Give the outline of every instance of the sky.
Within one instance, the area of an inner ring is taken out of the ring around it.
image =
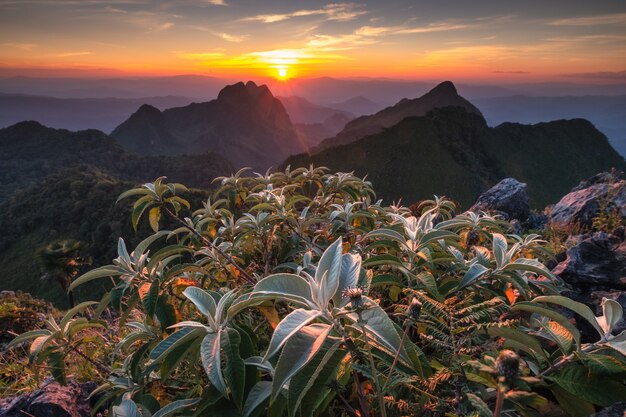
[[[353,78],[368,77],[418,80],[438,78],[502,82],[559,81],[609,83],[626,83],[626,0],[525,0],[521,1],[441,0],[423,1],[394,0],[356,2],[232,0],[180,0],[176,1],[124,0],[0,0],[0,74],[4,76],[22,75],[103,77],[196,74],[223,77],[271,76],[276,78],[323,77]]]

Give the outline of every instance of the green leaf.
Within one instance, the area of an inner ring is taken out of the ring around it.
[[[221,343],[226,359],[226,363],[223,375],[233,400],[239,409],[242,408],[244,396],[244,386],[246,378],[246,373],[244,361],[241,357],[239,352],[240,348],[241,337],[238,331],[234,329],[228,328],[223,331]]]
[[[336,371],[343,359],[347,355],[347,351],[338,349],[342,346],[342,340],[337,340],[331,341],[329,337],[323,347],[305,367],[292,378],[289,384],[289,408],[291,416],[295,415],[299,408],[302,415],[311,415],[329,390],[330,392],[329,384],[331,380],[337,377]]]
[[[182,328],[182,329],[173,333],[154,347],[150,354],[150,359],[156,362],[163,360],[167,355],[179,345],[185,342],[200,336],[204,332],[202,329],[194,328]]]
[[[216,313],[216,304],[214,298],[207,292],[200,288],[196,287],[190,286],[183,291],[183,295],[189,299],[196,307],[200,312],[208,318],[210,323],[215,327],[216,324],[214,320]]]
[[[394,355],[400,349],[401,339],[394,327],[394,324],[384,310],[380,306],[370,299],[365,297],[367,301],[366,308],[361,312],[361,317],[365,323],[365,328],[368,334],[373,337],[375,342],[381,346],[385,350],[392,352]],[[403,346],[399,358],[410,366],[412,363]],[[356,322],[358,318],[354,315],[349,316]]]
[[[78,286],[95,279],[114,276],[119,276],[124,272],[119,268],[112,265],[100,267],[83,274],[72,282],[67,291],[72,291]]]
[[[612,299],[603,298],[601,304],[603,311],[603,315],[600,317],[596,317],[596,320],[604,332],[605,337],[610,336],[613,329],[615,325],[621,321],[623,316],[623,309],[620,303]]]
[[[457,288],[459,290],[471,284],[475,281],[479,279],[484,275],[489,272],[489,269],[482,265],[478,263],[473,263],[468,270],[459,284]]]
[[[289,339],[283,348],[277,363],[273,380],[272,395],[273,400],[280,392],[284,384],[288,382],[298,371],[310,361],[321,348],[333,327],[325,324],[314,324],[305,327]]]
[[[279,322],[272,335],[267,352],[265,355],[265,359],[272,357],[285,343],[303,327],[309,324],[323,314],[317,310],[312,310],[296,309]]]
[[[40,330],[34,330],[23,333],[17,336],[11,340],[7,347],[7,348],[11,348],[19,344],[28,340],[37,338],[43,336],[48,336],[52,333],[46,329],[42,329]]]
[[[268,300],[278,300],[290,302],[296,304],[301,307],[313,308],[315,304],[312,298],[311,289],[308,282],[300,276],[293,274],[274,274],[268,276],[257,283],[252,292],[241,296],[232,304],[228,312],[228,317],[231,318],[244,309],[261,303]]]
[[[591,354],[585,354],[582,357],[582,362],[587,366],[595,373],[603,375],[621,375],[626,374],[626,363],[613,356],[595,353]],[[622,359],[626,360],[626,358]]]
[[[539,296],[532,300],[534,303],[552,303],[570,309],[584,318],[596,329],[601,337],[604,336],[604,332],[598,324],[595,314],[591,310],[591,309],[584,304],[575,301],[563,296],[554,295],[552,296]]]
[[[136,404],[131,400],[126,399],[121,402],[119,406],[113,406],[112,410],[113,416],[111,417],[143,417]]]
[[[501,268],[508,262],[508,258],[507,254],[508,244],[505,237],[498,233],[493,233],[492,238],[493,236],[493,251],[496,262],[497,268]]]
[[[201,344],[201,355],[203,366],[212,385],[225,396],[227,396],[227,392],[221,368],[220,349],[221,351],[221,340],[222,332],[220,331],[216,333],[208,333],[204,338]]]
[[[466,394],[468,399],[474,408],[478,413],[480,417],[493,417],[493,414],[490,409],[488,405],[479,397],[475,394],[469,392]]]
[[[354,254],[343,254],[341,261],[341,268],[339,276],[339,285],[332,299],[335,306],[339,306],[342,305],[342,292],[349,287],[356,287],[358,283],[358,280],[361,269],[361,256]]]
[[[319,301],[324,307],[337,291],[339,283],[339,276],[342,264],[342,239],[340,237],[325,250],[320,259],[315,274],[315,280],[321,288],[321,298]]]
[[[545,378],[554,382],[570,393],[586,401],[602,406],[608,406],[617,402],[622,401],[626,398],[626,387],[621,382],[594,374],[590,373],[586,367],[575,364],[571,364],[555,375]]]
[[[595,413],[595,407],[590,403],[577,396],[570,393],[559,386],[560,385],[553,384],[550,388],[562,409],[571,417],[587,417]]]
[[[272,390],[272,381],[259,381],[250,391],[246,400],[243,411],[243,417],[248,417],[262,404],[270,397]]]
[[[52,376],[59,384],[63,385],[67,385],[67,380],[65,370],[65,364],[63,352],[55,351],[49,354],[47,360],[50,370]]]
[[[98,302],[94,301],[87,301],[79,304],[67,311],[60,322],[59,327],[65,331],[65,327],[74,316],[84,310],[93,305],[98,304]]]
[[[537,359],[542,358],[547,359],[546,354],[538,340],[531,336],[519,330],[508,327],[489,327],[486,332],[491,336],[500,337],[506,340],[510,339],[515,341],[526,347]]]
[[[199,403],[201,399],[197,398],[192,399],[187,399],[174,401],[162,408],[152,415],[152,417],[169,417],[180,411],[184,409],[195,405]]]
[[[557,322],[571,333],[577,345],[580,346],[580,341],[581,335],[577,328],[563,315],[545,306],[531,302],[517,302],[511,307],[511,311],[527,311],[545,316]]]

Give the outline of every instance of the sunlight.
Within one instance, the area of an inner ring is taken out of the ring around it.
[[[280,67],[278,68],[277,69],[277,73],[279,78],[284,79],[287,77],[288,73],[288,69],[285,67]]]

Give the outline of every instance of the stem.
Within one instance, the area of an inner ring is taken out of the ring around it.
[[[359,325],[361,328],[363,334],[370,365],[377,394],[377,397],[382,417],[386,417],[386,410],[384,402],[383,394],[380,385],[378,375],[376,368],[375,363],[371,349],[368,336],[361,318],[361,312],[358,313],[359,319]]]
[[[363,412],[363,416],[368,416],[370,415],[367,403],[365,399],[364,393],[362,389],[361,385],[359,381],[358,375],[354,369],[352,371],[354,381],[355,381],[356,386],[358,395],[359,395],[359,401],[361,408]]]
[[[404,346],[405,341],[408,334],[409,327],[405,325],[405,329],[399,346],[398,350],[395,355],[394,359],[390,368],[388,377],[382,389],[383,393],[386,391],[386,388],[390,381],[393,374],[393,371],[397,362],[399,358],[400,353]]]
[[[256,281],[241,267],[232,259],[232,257],[224,252],[212,242],[205,237],[201,235],[198,231],[191,227],[177,216],[167,207],[163,206],[167,214],[184,227],[192,233],[198,238],[206,245],[210,247],[220,254],[223,257],[239,271],[244,279],[250,283],[250,284],[255,285]]]
[[[575,358],[577,352],[574,353],[562,358],[558,361],[545,370],[538,375],[542,377],[555,371],[561,368]],[[597,347],[598,347],[597,343],[593,343],[586,346],[579,351],[582,352],[588,352],[592,350]]]
[[[335,380],[331,385],[332,389],[333,389],[344,406],[347,412],[356,417],[360,416],[359,415],[354,408],[353,408],[342,394]]]
[[[493,417],[500,417],[502,411],[504,398],[505,390],[501,383],[498,383],[497,390],[497,394],[495,407],[493,415]]]
[[[79,350],[78,350],[76,346],[69,346],[71,350],[93,365],[100,371],[108,375],[109,374],[111,373],[111,370],[104,365],[100,363],[89,357]]]

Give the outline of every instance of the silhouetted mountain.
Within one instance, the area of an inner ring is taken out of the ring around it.
[[[349,112],[338,109],[327,107],[312,103],[308,100],[304,98],[296,96],[289,96],[287,97],[277,97],[281,102],[289,115],[290,119],[292,123],[309,124],[323,123],[331,117],[337,114],[341,115],[349,120],[354,118],[356,116]]]
[[[626,157],[626,95],[610,96],[578,96],[556,97],[533,97],[519,95],[515,96],[479,99],[474,101],[480,108],[489,124],[493,126],[506,122],[535,123],[567,118],[583,118],[588,120],[607,136],[612,145],[622,156]]]
[[[193,154],[211,151],[228,156],[236,167],[248,166],[263,170],[282,161],[285,157],[305,150],[306,146],[300,142],[287,113],[281,102],[275,98],[266,85],[258,86],[254,82],[239,83],[225,87],[221,90],[216,100],[202,103],[193,103],[187,106],[169,109],[162,112],[152,106],[143,106],[128,119],[114,130],[111,135],[129,150],[148,155],[169,154]]]
[[[148,104],[161,109],[186,105],[194,100],[184,97],[173,96],[159,97],[131,98],[126,99],[114,98],[86,99],[72,98],[59,98],[40,96],[5,94],[0,93],[0,128],[9,126],[25,120],[36,120],[47,126],[72,130],[95,129],[110,132],[123,121],[142,104]]]
[[[373,114],[381,110],[387,106],[375,102],[365,97],[361,96],[357,96],[349,99],[342,102],[334,103],[329,104],[330,107],[349,112],[358,116],[367,115]]]
[[[327,166],[333,171],[354,171],[361,176],[367,175],[374,184],[381,197],[388,199],[402,198],[405,203],[444,194],[459,201],[466,207],[473,203],[479,194],[505,177],[512,177],[527,183],[531,204],[538,208],[557,200],[580,180],[612,167],[626,169],[626,163],[609,144],[607,138],[585,119],[563,120],[528,126],[511,122],[490,129],[478,111],[472,111],[472,107],[440,107],[421,117],[409,117],[389,128],[351,143],[326,149],[314,155],[301,154],[288,159],[284,164],[293,168],[303,166]],[[444,86],[449,95],[450,86]]]
[[[67,167],[79,164],[87,164],[95,166],[120,179],[145,182],[163,175],[167,176],[173,181],[185,183],[190,186],[207,187],[216,176],[228,174],[233,171],[232,165],[222,157],[214,153],[210,153],[187,156],[141,156],[126,151],[112,138],[97,130],[87,130],[75,132],[61,129],[52,129],[33,121],[19,123],[8,128],[0,129],[0,202],[19,189],[38,182],[49,175]]]
[[[382,110],[373,115],[360,117],[348,123],[343,130],[334,137],[323,140],[314,152],[338,145],[347,144],[365,136],[381,132],[385,128],[393,126],[408,117],[421,116],[434,109],[449,106],[457,106],[462,107],[472,113],[482,116],[479,110],[472,104],[459,95],[453,83],[447,81],[440,84],[424,95],[415,99],[403,99],[395,105]]]

